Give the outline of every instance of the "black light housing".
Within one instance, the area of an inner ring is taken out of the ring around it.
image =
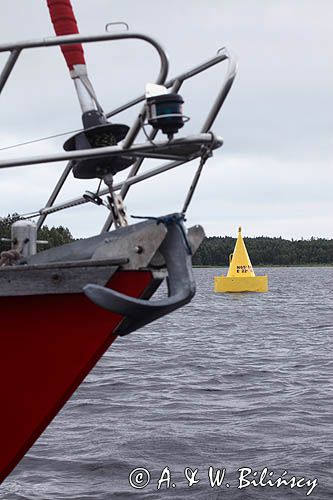
[[[63,146],[66,151],[85,149],[91,149],[108,146],[117,145],[126,135],[129,129],[128,125],[118,124],[114,124],[106,123],[87,128],[68,139]],[[73,161],[73,173],[74,177],[82,179],[101,178],[108,174],[114,174],[128,167],[134,163],[135,159],[131,159],[118,156],[111,156],[113,157],[84,159]]]
[[[179,94],[171,93],[148,97],[147,97],[146,101],[147,115],[148,123],[158,130],[160,130],[171,139],[174,134],[178,132],[180,128],[184,126],[184,119],[182,111],[184,100]]]

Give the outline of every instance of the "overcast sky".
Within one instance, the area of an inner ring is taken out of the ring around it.
[[[207,164],[188,212],[188,224],[202,223],[208,235],[236,235],[239,224],[246,236],[280,236],[288,238],[333,237],[333,161],[333,49],[332,36],[333,2],[329,0],[169,0],[165,2],[158,0],[72,0],[82,35],[103,32],[106,22],[127,21],[131,31],[147,33],[160,41],[170,57],[170,77],[187,70],[213,56],[220,47],[226,46],[238,56],[239,68],[235,83],[213,129],[216,134],[224,136],[224,145]],[[71,81],[59,49],[36,49],[22,54],[0,98],[2,109],[0,123],[1,137],[0,148],[40,137],[81,127],[81,113]],[[143,93],[146,81],[155,81],[158,71],[158,59],[152,49],[141,42],[119,41],[85,48],[89,74],[105,112]],[[16,211],[22,213],[41,208],[64,165],[55,164],[44,166],[12,169],[0,172],[0,216]],[[133,188],[126,200],[129,215],[157,215],[180,210],[197,165],[197,161]],[[54,35],[45,0],[0,0],[0,43]],[[182,129],[181,136],[199,131],[212,100],[222,82],[226,65],[222,64],[183,86],[181,93],[185,101],[184,111],[192,120]],[[87,205],[50,216],[47,220],[48,225],[66,224],[75,236],[91,235],[99,231],[107,214],[105,209]],[[36,145],[0,152],[2,158],[61,151],[62,139],[42,142]],[[80,195],[97,184],[70,179],[61,200]],[[119,120],[129,120],[127,114]]]

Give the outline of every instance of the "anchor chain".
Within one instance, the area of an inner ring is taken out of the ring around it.
[[[109,189],[108,202],[108,208],[110,209],[113,219],[116,228],[128,226],[128,222],[127,217],[125,205],[124,205],[122,196],[120,194],[116,194],[113,190],[113,175],[108,174],[103,177],[104,182]]]

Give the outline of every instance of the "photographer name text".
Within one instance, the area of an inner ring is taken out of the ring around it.
[[[188,487],[194,487],[200,483],[205,481],[212,488],[228,488],[237,487],[237,489],[256,488],[278,488],[283,487],[293,489],[304,489],[304,493],[309,497],[319,483],[316,478],[311,479],[300,476],[290,475],[286,469],[279,475],[265,466],[262,470],[255,470],[250,467],[242,467],[237,470],[236,484],[232,484],[227,479],[227,472],[225,468],[216,468],[209,466],[207,470],[203,471],[202,469],[185,467],[183,474],[183,479],[182,484]],[[177,486],[173,479],[174,474],[171,471],[170,467],[165,466],[156,479],[152,479],[152,475],[148,469],[143,467],[137,467],[131,471],[128,478],[130,486],[136,489],[143,489],[151,484],[155,484],[157,490],[173,488]]]

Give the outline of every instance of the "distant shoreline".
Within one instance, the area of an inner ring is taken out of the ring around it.
[[[260,237],[258,238],[244,238],[244,242],[254,268],[258,266],[263,267],[267,266],[290,267],[316,267],[320,266],[329,267],[333,266],[333,240],[316,239],[292,241],[279,238],[274,238]],[[209,237],[204,239],[193,258],[193,264],[196,266],[208,266],[217,267],[222,264],[228,266],[230,256],[234,251],[236,239],[228,237]]]

